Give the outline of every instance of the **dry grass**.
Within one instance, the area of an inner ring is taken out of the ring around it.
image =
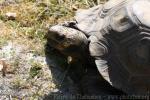
[[[49,26],[49,25],[56,24],[60,22],[62,22],[66,20],[70,20],[74,19],[71,17],[73,16],[75,11],[79,8],[88,8],[95,5],[99,3],[100,0],[54,0],[11,0],[15,2],[9,2],[4,0],[0,0],[1,5],[0,6],[0,20],[1,28],[0,26],[1,31],[0,32],[0,47],[6,44],[7,40],[11,40],[21,42],[31,48],[31,51],[37,51],[37,53],[42,55],[44,54],[43,52],[45,40],[44,38],[45,34],[46,33]],[[15,20],[11,20],[7,19],[6,14],[8,12],[12,12],[17,14],[17,16]],[[38,44],[38,48],[37,46]]]
[[[8,34],[8,36],[11,34],[15,35],[17,38],[21,38],[26,39],[26,38],[30,40],[34,39],[39,40],[39,39],[43,41],[44,33],[46,32],[49,25],[54,24],[61,22],[62,22],[65,20],[71,20],[74,13],[78,8],[87,8],[91,6],[93,6],[100,3],[101,0],[59,0],[18,0],[19,1],[17,2],[12,4],[6,1],[2,0],[0,0],[1,1],[0,12],[0,20],[6,27],[2,29],[4,30],[0,32],[0,34]],[[7,19],[5,15],[8,12],[12,12],[17,14],[17,18],[16,19],[12,21]],[[13,1],[17,1],[17,0],[11,0]]]

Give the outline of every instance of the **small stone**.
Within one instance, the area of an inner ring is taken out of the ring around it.
[[[54,90],[52,91],[56,93],[60,91],[58,89],[54,89]]]
[[[8,19],[9,20],[15,20],[17,16],[17,14],[12,12],[8,12],[7,11],[6,16]]]
[[[67,59],[68,64],[70,64],[72,61],[72,57],[70,56],[68,56]]]
[[[73,11],[77,11],[79,7],[76,5],[72,5],[72,9]]]
[[[0,60],[0,70],[1,72],[3,68],[3,64]]]

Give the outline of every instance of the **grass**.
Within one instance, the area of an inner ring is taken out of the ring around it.
[[[7,39],[6,38],[2,38],[1,40],[0,38],[0,48],[6,45],[7,43]]]
[[[88,8],[95,5],[100,3],[101,0],[13,0],[17,2],[15,3],[9,4],[8,1],[2,0],[0,0],[0,5],[1,3],[0,10],[0,21],[6,26],[4,30],[6,34],[5,35],[3,31],[1,32],[0,33],[0,38],[1,38],[0,42],[0,46],[3,46],[6,42],[4,41],[14,38],[15,38],[16,41],[16,37],[18,41],[23,40],[22,42],[30,47],[33,51],[38,51],[34,53],[36,53],[42,55],[44,55],[44,52],[41,50],[45,48],[43,46],[45,43],[45,38],[44,40],[45,33],[46,33],[49,26],[50,25],[56,24],[62,22],[66,20],[72,20],[74,15],[75,11],[80,8]],[[11,20],[7,19],[6,14],[8,12],[12,12],[17,14],[17,16],[15,20]],[[37,45],[42,48],[39,50],[34,46],[32,45]],[[5,39],[2,39],[4,35]],[[30,42],[30,43],[28,42],[29,40]],[[7,33],[7,37],[6,35]]]
[[[35,62],[34,61],[31,65],[30,71],[29,72],[29,76],[30,78],[34,78],[35,76],[40,77],[42,73],[42,67],[41,63]]]
[[[19,78],[19,74],[16,78],[15,76],[15,79],[11,82],[13,87],[12,88],[21,90],[20,89],[30,88],[30,84],[28,83],[26,82],[28,81],[23,80],[20,76]]]

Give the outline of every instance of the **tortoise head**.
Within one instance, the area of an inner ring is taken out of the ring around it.
[[[80,51],[81,47],[82,47],[86,46],[88,42],[87,38],[82,32],[72,28],[66,27],[61,25],[58,25],[54,26],[50,27],[50,28],[47,35],[47,39],[49,44],[54,48],[58,50],[63,53],[68,54],[79,53],[78,51]]]

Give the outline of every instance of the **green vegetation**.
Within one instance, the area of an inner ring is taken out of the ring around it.
[[[27,83],[28,82],[24,80],[20,77],[19,76],[19,75],[16,77],[15,78],[11,83],[13,87],[11,88],[15,89],[19,89],[17,90],[21,89],[25,89],[26,87],[26,89],[30,87],[31,86]]]
[[[31,39],[38,39],[42,40],[44,36],[44,33],[48,30],[46,30],[50,24],[55,24],[59,22],[61,22],[65,20],[70,20],[74,14],[75,11],[79,8],[87,8],[91,6],[93,6],[100,2],[100,0],[60,0],[22,0],[18,0],[18,2],[11,4],[7,4],[6,1],[1,0],[1,6],[2,4],[0,11],[0,20],[1,20],[6,24],[8,29],[14,29],[17,34],[17,35]],[[7,19],[5,15],[6,15],[7,12],[12,12],[17,14],[17,16],[15,20],[11,21]],[[17,0],[13,0],[15,1]]]
[[[33,62],[31,65],[31,67],[29,73],[30,75],[29,76],[30,78],[34,78],[36,76],[40,77],[40,76],[42,73],[42,65],[41,64],[37,62]]]
[[[45,38],[44,40],[45,33],[46,33],[49,26],[49,25],[56,24],[62,22],[66,20],[72,20],[74,15],[75,11],[80,8],[88,8],[97,4],[102,3],[99,1],[105,1],[103,0],[12,0],[10,1],[0,0],[0,24],[3,24],[3,28],[1,29],[0,36],[0,46],[4,46],[2,45],[6,43],[5,39],[6,40],[14,40],[22,43],[25,44],[30,47],[32,51],[38,51],[35,53],[42,55],[44,55],[43,49],[44,49],[43,45],[45,44]],[[16,14],[16,18],[13,20],[11,20],[6,17],[6,13],[9,13],[7,12],[11,12]],[[38,49],[37,47],[38,44]],[[17,37],[17,41],[16,39]]]

